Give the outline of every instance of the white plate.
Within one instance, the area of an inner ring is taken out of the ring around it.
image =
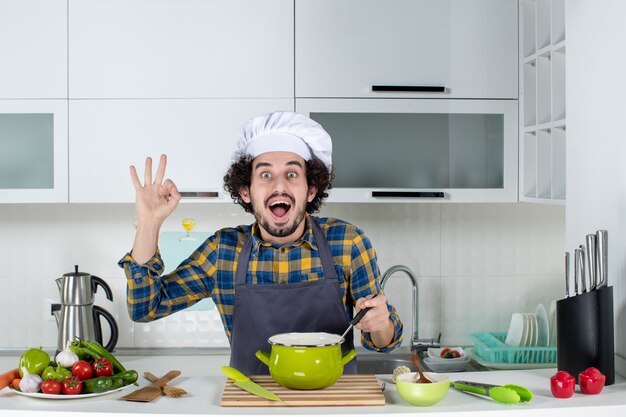
[[[466,356],[463,358],[456,358],[457,361],[446,360],[443,362],[438,361],[430,357],[424,358],[424,362],[432,371],[437,372],[456,372],[463,371],[467,366],[470,362],[470,358]]]
[[[549,346],[557,346],[557,338],[556,315],[556,300],[552,300],[550,304],[549,319],[549,329],[550,341]]]
[[[135,386],[133,384],[129,384],[120,388],[100,393],[92,393],[72,395],[56,394],[32,393],[27,393],[17,390],[10,388],[11,391],[19,395],[35,398],[57,400],[65,400],[80,399],[96,397],[106,395],[113,393],[118,392],[127,388]]]
[[[544,347],[549,345],[550,339],[549,320],[545,308],[542,304],[538,304],[536,308],[535,313],[537,319],[538,329],[538,333],[537,346]]]
[[[476,353],[473,348],[467,348],[466,350],[468,357],[478,363],[478,364],[491,369],[508,370],[535,369],[556,368],[558,364],[554,363],[512,363],[490,362],[485,360]]]
[[[455,358],[441,358],[441,352],[445,347],[443,348],[430,348],[427,350],[428,356],[434,362],[461,362],[466,359],[466,355],[462,347],[450,347],[448,348],[459,352],[461,357]]]
[[[521,345],[524,334],[524,317],[522,313],[514,313],[512,316],[511,321],[505,342],[506,345],[520,347]]]

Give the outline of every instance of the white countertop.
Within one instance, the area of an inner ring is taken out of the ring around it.
[[[534,399],[528,404],[505,405],[450,389],[448,395],[439,403],[430,407],[414,407],[403,401],[398,395],[389,375],[378,375],[379,381],[386,382],[385,396],[387,405],[376,407],[220,407],[220,399],[226,378],[220,372],[219,367],[228,363],[228,355],[214,355],[154,356],[118,356],[122,363],[129,369],[135,369],[141,374],[146,370],[160,376],[171,369],[179,369],[184,373],[172,383],[188,391],[189,395],[178,398],[162,397],[150,403],[127,402],[118,399],[132,389],[97,397],[74,400],[51,400],[31,398],[18,395],[6,389],[0,391],[0,416],[5,417],[55,417],[82,416],[89,412],[89,417],[121,417],[141,415],[194,416],[286,416],[309,415],[344,416],[393,414],[399,415],[452,416],[469,416],[502,415],[505,411],[507,415],[524,416],[565,416],[570,417],[596,415],[626,415],[626,381],[618,376],[615,384],[604,388],[601,394],[593,396],[581,394],[578,390],[571,399],[556,399],[550,394],[549,377],[555,373],[554,369],[449,373],[450,380],[464,380],[496,384],[511,383],[526,386],[534,392]],[[7,370],[17,365],[17,357],[0,357],[0,370]],[[140,376],[140,386],[146,385],[147,381]]]

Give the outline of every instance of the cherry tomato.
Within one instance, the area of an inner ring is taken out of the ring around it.
[[[104,358],[98,358],[93,364],[94,372],[97,377],[102,377],[111,376],[113,373],[113,368],[111,363],[108,359]]]
[[[440,352],[440,357],[444,358],[446,354],[451,351],[451,349],[447,347],[443,348]]]
[[[46,380],[42,382],[41,388],[41,392],[45,394],[60,394],[62,390],[62,383],[55,380]]]
[[[79,378],[75,376],[69,377],[63,382],[63,386],[62,390],[65,395],[76,395],[81,393],[83,384]]]
[[[78,360],[72,367],[72,375],[76,376],[81,380],[86,380],[91,378],[93,374],[93,369],[91,365],[87,361],[83,360]]]

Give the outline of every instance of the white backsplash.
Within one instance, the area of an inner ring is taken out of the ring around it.
[[[468,344],[467,334],[476,331],[506,331],[512,312],[533,311],[538,302],[548,306],[551,299],[561,298],[565,223],[564,207],[524,204],[327,204],[319,215],[337,217],[351,222],[364,230],[376,249],[381,272],[396,264],[406,265],[416,273],[419,283],[419,337],[435,337],[441,332],[445,344]],[[81,270],[102,277],[112,287],[114,302],[107,301],[101,290],[96,295],[96,303],[113,314],[120,328],[119,347],[187,347],[228,346],[217,311],[185,311],[152,323],[133,323],[128,317],[125,300],[126,279],[117,262],[132,245],[134,233],[134,206],[126,204],[93,205],[83,204],[0,204],[0,313],[12,320],[0,320],[1,347],[56,346],[56,322],[46,311],[46,299],[58,301],[58,292],[54,280],[73,269],[77,263]],[[252,217],[233,204],[207,204],[187,203],[181,205],[164,226],[164,230],[181,231],[180,221],[184,217],[195,217],[198,231],[212,231],[220,227],[251,223]],[[396,306],[405,325],[405,344],[411,336],[411,286],[407,276],[398,273],[391,278],[386,288],[387,298]]]

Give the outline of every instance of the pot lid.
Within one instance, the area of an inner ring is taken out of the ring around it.
[[[330,346],[339,344],[342,340],[340,335],[321,332],[306,333],[296,332],[284,333],[271,336],[267,341],[272,345],[300,347],[311,347]]]

